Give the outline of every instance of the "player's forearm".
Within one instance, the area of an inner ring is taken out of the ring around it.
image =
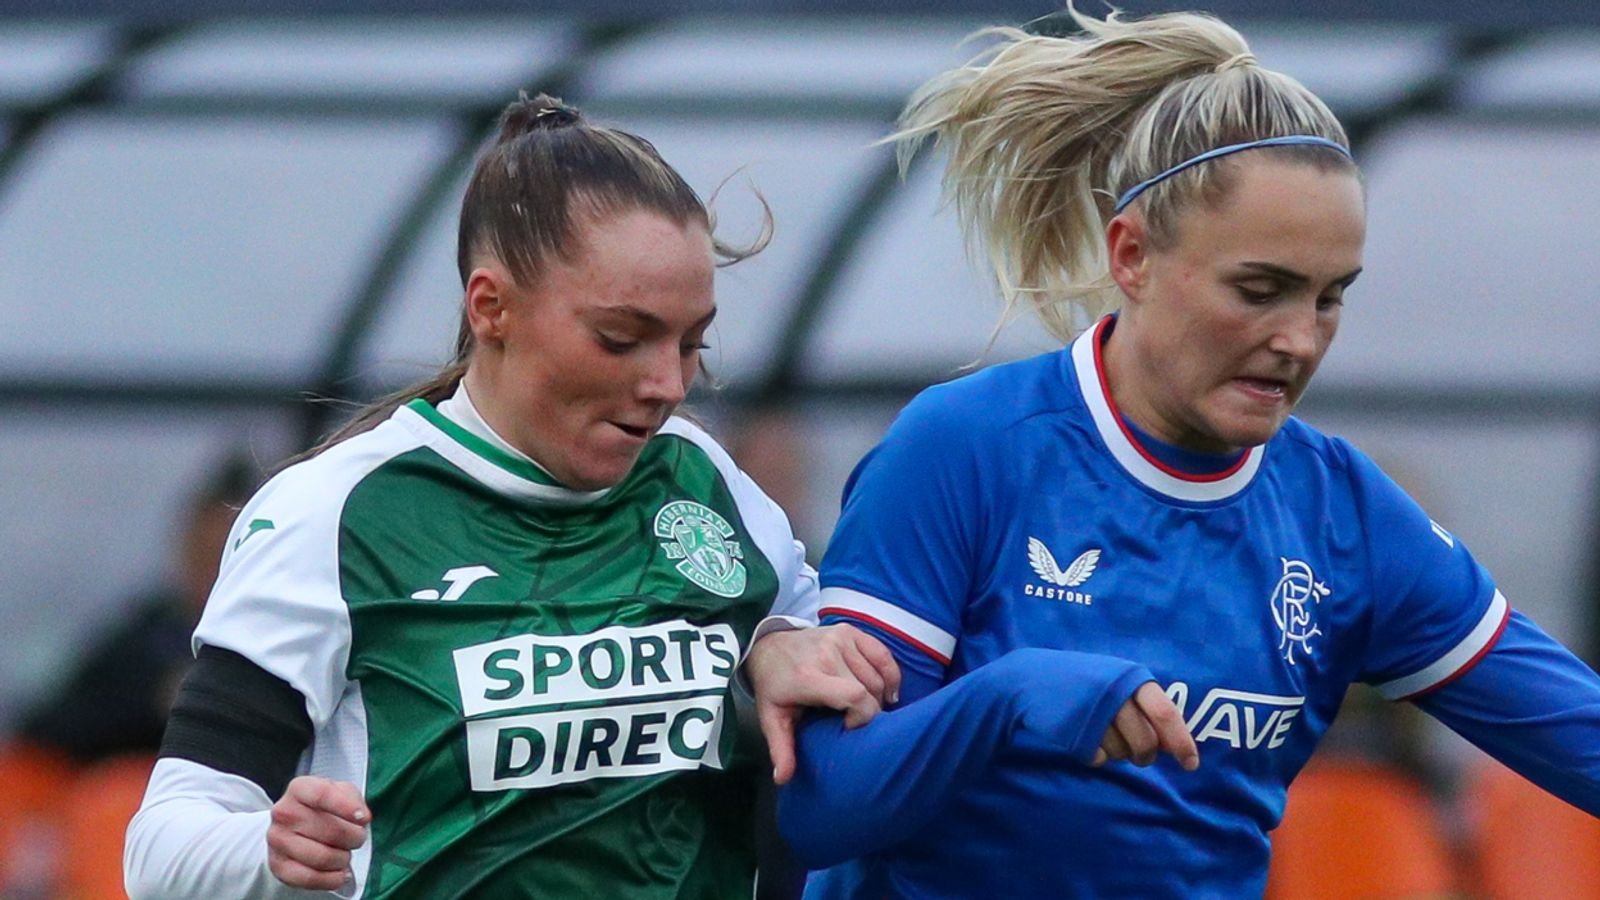
[[[1525,777],[1591,814],[1600,817],[1600,676],[1522,615],[1514,612],[1495,648],[1459,679],[1417,701],[1419,706]]]
[[[165,758],[157,762],[143,805],[129,825],[124,853],[125,884],[131,900],[212,900],[221,896],[267,900],[331,895],[294,890],[276,879],[268,869],[266,840],[271,804],[264,790],[246,779],[222,773],[188,760]]]
[[[981,774],[1021,727],[1050,738],[1075,760],[1089,764],[1116,710],[1151,675],[1142,666],[1112,657],[1050,650],[1027,649],[1013,652],[900,709],[883,713],[861,729],[846,731],[838,715],[818,716],[802,727],[797,775],[779,794],[779,828],[799,859],[810,868],[825,867],[886,848],[911,836],[950,801],[957,791]]]

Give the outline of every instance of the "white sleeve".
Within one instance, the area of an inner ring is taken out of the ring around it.
[[[768,615],[757,626],[751,640],[752,644],[765,634],[775,631],[814,627],[819,622],[820,594],[817,572],[804,560],[804,549],[799,541],[794,541],[798,561],[792,576],[786,581],[787,589],[780,590]]]
[[[124,852],[125,887],[131,900],[211,900],[221,897],[261,900],[349,897],[353,882],[340,892],[314,892],[292,888],[279,881],[268,869],[266,839],[271,803],[264,791],[250,780],[183,759],[163,758],[156,763],[143,803],[128,827]]]
[[[194,635],[195,648],[212,646],[234,651],[301,693],[315,733],[321,736],[350,687],[345,675],[351,639],[348,611],[339,586],[338,553],[339,518],[348,490],[383,459],[379,455],[359,453],[360,442],[354,440],[277,475],[244,507],[230,532],[219,574]],[[135,898],[273,898],[338,896],[292,889],[278,881],[267,868],[266,835],[272,803],[262,788],[247,780],[185,759],[163,758],[157,764],[141,807],[129,826],[123,866],[129,894]]]
[[[778,532],[773,542],[780,549],[768,554],[779,579],[780,587],[768,615],[757,625],[750,642],[751,646],[764,635],[776,631],[814,627],[819,621],[820,593],[818,573],[806,560],[804,544],[792,536],[791,527],[784,512],[741,470],[738,476],[752,495],[748,507],[760,509],[763,505],[772,530]],[[747,524],[752,516],[746,513],[747,526],[755,533],[755,527]]]
[[[771,611],[771,616],[781,616],[810,625],[817,623],[820,604],[820,591],[818,575],[815,569],[806,562],[804,546],[797,539],[792,544],[794,551],[794,562],[788,582],[788,590],[780,591]]]
[[[327,723],[345,689],[351,630],[347,608],[340,587],[338,540],[343,501],[351,486],[371,468],[342,466],[338,447],[325,455],[288,469],[272,480],[243,509],[232,528],[218,577],[194,635],[195,650],[204,644],[234,651],[302,693],[314,729]]]

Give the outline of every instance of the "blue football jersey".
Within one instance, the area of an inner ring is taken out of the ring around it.
[[[1392,699],[1423,694],[1457,678],[1491,648],[1508,621],[1509,605],[1460,540],[1434,522],[1363,453],[1292,418],[1268,444],[1247,450],[1225,470],[1198,477],[1174,469],[1149,452],[1122,420],[1106,386],[1099,351],[1115,320],[1109,317],[1062,351],[984,371],[926,391],[911,403],[847,484],[842,516],[822,566],[823,621],[851,621],[887,638],[909,670],[936,673],[930,686],[904,696],[913,708],[932,687],[955,685],[1022,647],[1062,650],[1143,666],[1183,713],[1201,754],[1201,769],[1186,773],[1168,757],[1145,769],[1118,763],[1094,769],[1077,749],[1019,730],[926,821],[852,864],[815,878],[809,896],[926,896],[1243,897],[1263,891],[1270,831],[1280,819],[1288,783],[1308,760],[1353,681],[1364,680]],[[1039,687],[1069,703],[1080,682]]]

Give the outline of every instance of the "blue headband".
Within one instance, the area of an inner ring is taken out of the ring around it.
[[[1114,214],[1120,213],[1134,200],[1148,189],[1180,172],[1207,161],[1242,151],[1261,147],[1301,145],[1320,146],[1336,150],[1348,158],[1353,158],[1349,150],[1341,144],[1323,137],[1310,135],[1291,135],[1263,139],[1220,147],[1197,155],[1135,185],[1122,194],[1114,208]]]

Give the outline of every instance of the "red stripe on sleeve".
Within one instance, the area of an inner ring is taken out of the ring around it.
[[[1508,602],[1501,620],[1493,635],[1477,653],[1451,674],[1433,685],[1400,698],[1399,701],[1410,701],[1427,695],[1443,688],[1460,678],[1473,668],[1482,658],[1488,654],[1497,643],[1509,622],[1511,607]]]
[[[906,642],[927,655],[942,666],[948,667],[951,661],[949,657],[945,656],[926,644],[903,631],[875,617],[850,609],[838,607],[825,607],[818,611],[819,619],[831,615],[852,619],[869,624]]]

